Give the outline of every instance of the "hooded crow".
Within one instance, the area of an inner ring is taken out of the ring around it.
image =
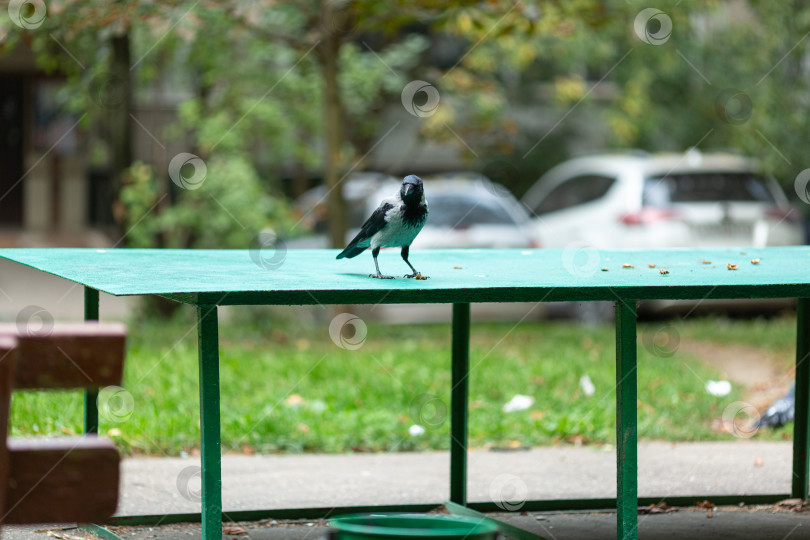
[[[426,279],[408,261],[409,247],[426,222],[428,214],[428,205],[425,198],[422,180],[414,175],[409,175],[404,178],[399,190],[394,196],[384,199],[362,226],[361,230],[342,252],[337,255],[337,259],[356,257],[370,246],[377,274],[370,274],[370,278],[393,279],[393,276],[385,276],[380,273],[377,257],[382,247],[401,247],[401,257],[414,273],[404,276],[408,278]]]

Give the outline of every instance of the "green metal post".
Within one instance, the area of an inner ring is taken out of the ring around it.
[[[98,406],[97,402],[98,396],[98,389],[86,389],[84,393],[84,428],[85,434],[98,434]],[[95,289],[85,286],[84,291],[84,317],[85,321],[99,321],[99,291]]]
[[[616,388],[617,414],[617,540],[637,540],[637,509],[638,503],[637,480],[637,336],[635,300],[621,300],[616,303],[616,370],[617,384]]]
[[[793,445],[793,463],[792,496],[796,498],[809,499],[808,478],[810,474],[810,298],[799,298],[797,305],[797,335],[796,358],[795,403]]]
[[[452,381],[451,400],[450,482],[450,501],[462,505],[467,505],[467,462],[468,420],[469,368],[470,308],[470,303],[454,303],[452,313],[452,360],[451,377]]]
[[[207,540],[221,540],[222,534],[221,454],[220,411],[218,322],[217,305],[202,305],[197,307],[198,327],[199,378],[200,394],[202,494],[201,520],[202,524],[202,539]]]

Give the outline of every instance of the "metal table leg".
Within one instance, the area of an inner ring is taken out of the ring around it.
[[[197,307],[201,431],[202,507],[201,511],[202,535],[203,540],[220,540],[222,536],[221,449],[218,333],[218,320],[217,305],[201,305]]]
[[[637,483],[637,356],[636,313],[635,300],[621,300],[616,303],[616,370],[617,384],[616,388],[617,412],[617,536],[619,540],[637,540],[637,508],[638,504]]]
[[[810,298],[799,298],[797,306],[797,336],[796,359],[795,402],[793,447],[793,463],[792,494],[793,498],[809,499],[808,478],[810,474]]]
[[[98,406],[97,402],[98,394],[98,389],[86,389],[84,392],[84,428],[85,434],[98,434]],[[99,321],[99,290],[84,286],[84,317],[85,321]]]
[[[470,310],[470,303],[454,303],[452,313],[452,358],[451,423],[450,460],[450,501],[462,505],[467,505],[467,462],[468,420],[469,366]]]

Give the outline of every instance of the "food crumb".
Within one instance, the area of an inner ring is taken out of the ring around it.
[[[705,260],[705,259],[700,262],[703,264],[711,264],[711,261]]]
[[[655,268],[656,266],[656,264],[648,264],[648,267],[651,268]]]
[[[604,273],[605,272],[609,271],[609,268],[607,267],[605,267],[601,269]]]
[[[625,263],[622,266],[622,268],[634,268],[633,264]]]
[[[659,271],[662,275],[666,275],[669,274],[669,271],[665,269],[660,269]]]
[[[755,264],[755,265],[760,263],[760,259],[757,258],[750,260],[751,264]]]
[[[731,270],[736,270],[738,269],[738,265],[736,264],[728,263],[727,266],[728,269]]]
[[[462,269],[462,266],[454,266],[454,269]]]

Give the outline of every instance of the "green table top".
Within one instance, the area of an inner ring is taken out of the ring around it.
[[[548,250],[544,249],[514,250],[463,249],[455,250],[412,250],[410,262],[430,279],[422,281],[398,277],[392,280],[371,279],[368,275],[374,268],[371,255],[365,253],[354,259],[335,260],[337,250],[293,250],[265,255],[265,268],[255,262],[249,250],[170,250],[45,248],[41,249],[0,249],[0,256],[113,295],[158,295],[193,304],[236,305],[240,304],[429,303],[588,300],[810,297],[810,246],[793,247],[600,251],[589,249]],[[379,257],[382,272],[401,276],[408,270],[397,250],[384,250]],[[727,264],[737,264],[737,270],[729,270]]]

